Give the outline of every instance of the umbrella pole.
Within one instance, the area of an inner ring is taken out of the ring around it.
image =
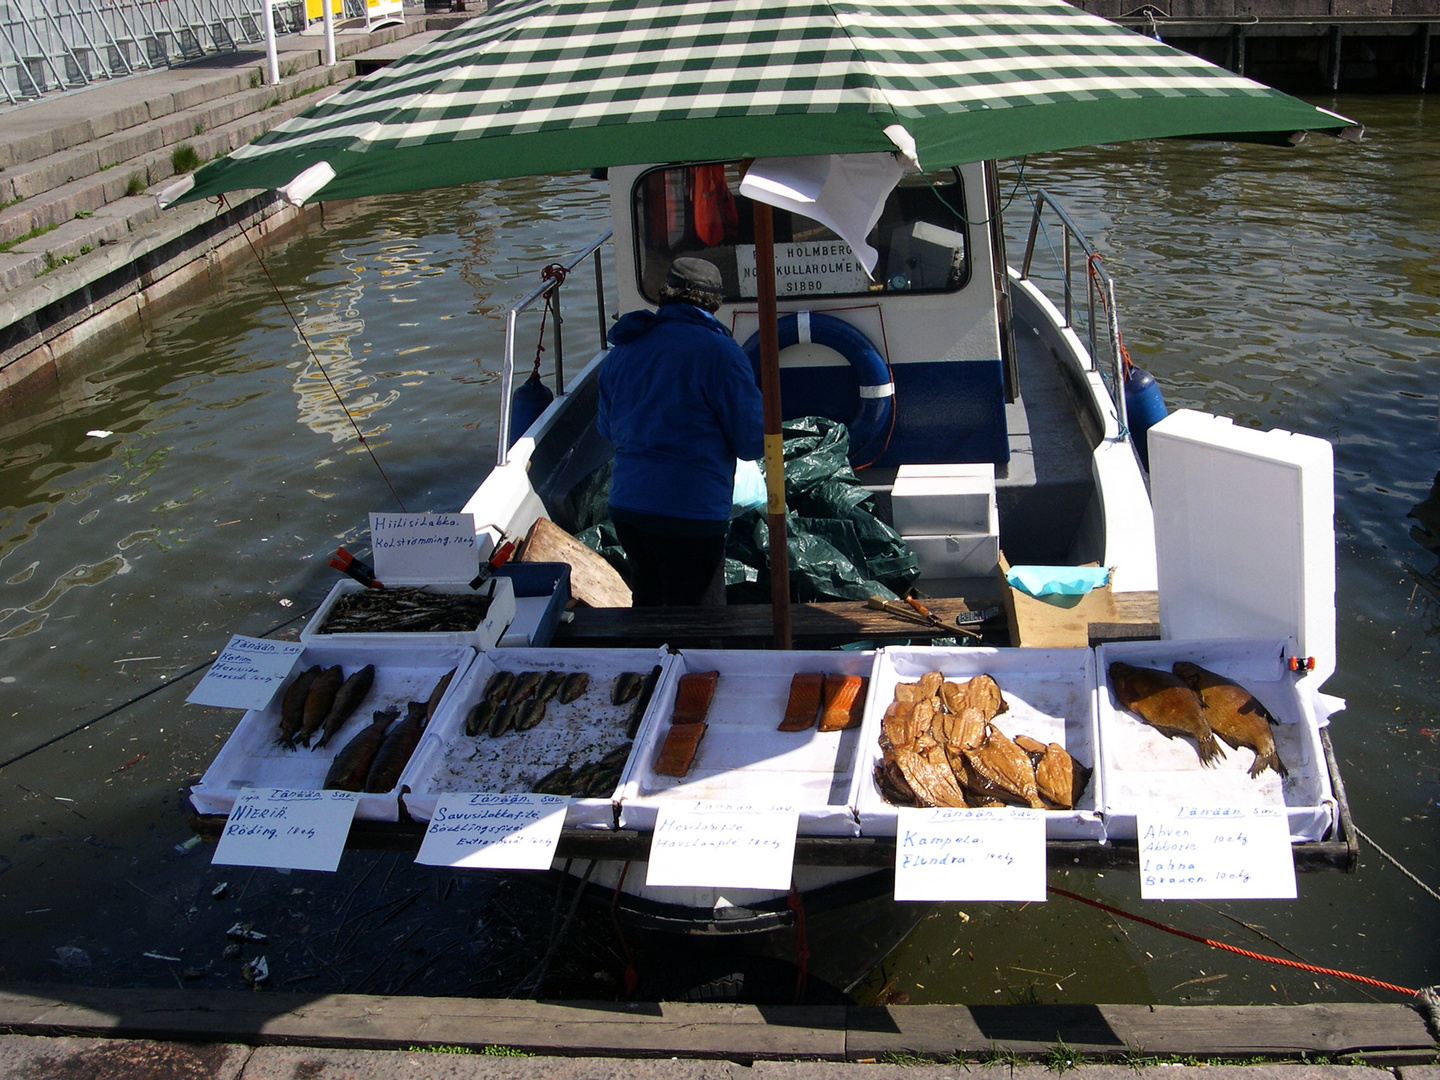
[[[763,403],[764,455],[767,494],[767,515],[774,636],[775,649],[792,649],[791,617],[784,481],[783,439],[781,428],[779,361],[772,208],[766,203],[753,203],[760,349],[761,384]]]

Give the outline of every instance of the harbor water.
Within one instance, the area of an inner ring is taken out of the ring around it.
[[[0,968],[6,980],[111,985],[242,987],[241,959],[225,956],[226,930],[238,922],[264,932],[273,987],[321,991],[508,994],[542,951],[553,922],[548,898],[526,878],[417,868],[405,854],[347,853],[337,874],[216,867],[190,837],[185,794],[235,726],[237,712],[183,704],[199,672],[233,634],[292,636],[336,579],[325,561],[338,545],[365,546],[368,511],[456,510],[494,462],[505,308],[607,227],[604,185],[581,175],[478,185],[327,207],[323,224],[228,270],[217,285],[79,362],[62,384],[32,395],[0,417]],[[1051,870],[1052,885],[1242,948],[1419,988],[1440,979],[1440,603],[1435,556],[1410,534],[1440,464],[1440,271],[1439,114],[1420,97],[1361,97],[1332,104],[1368,127],[1360,145],[1313,138],[1297,149],[1165,141],[1048,155],[1005,167],[1014,258],[1033,189],[1049,190],[1093,240],[1115,280],[1129,355],[1155,375],[1169,404],[1323,437],[1335,444],[1339,670],[1325,689],[1349,701],[1330,728],[1356,821],[1368,838],[1356,874],[1302,874],[1296,901],[1145,903],[1134,873]],[[855,991],[856,1000],[1225,1003],[1397,1000],[1381,990],[1228,954],[1052,896],[1048,903],[927,907],[903,943]],[[624,948],[604,936],[606,923],[566,949],[547,991],[618,997]],[[565,321],[566,370],[574,372],[596,347],[596,317],[583,307]],[[538,318],[522,325],[521,378],[534,361]],[[566,288],[586,292],[588,268]]]

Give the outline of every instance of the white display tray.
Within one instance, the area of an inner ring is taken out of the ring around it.
[[[927,672],[938,671],[956,682],[988,673],[998,684],[1008,708],[992,721],[1006,736],[1027,735],[1045,743],[1056,742],[1093,773],[1073,810],[1044,810],[1047,839],[1105,839],[1106,831],[1101,815],[1103,779],[1099,770],[1094,702],[1095,673],[1093,653],[1088,649],[885,647],[879,652],[865,719],[851,800],[857,811],[862,835],[895,836],[898,809],[884,798],[875,782],[875,770],[883,758],[879,742],[884,712],[894,698],[896,683],[916,681]]]
[[[1323,840],[1335,819],[1335,803],[1311,701],[1297,692],[1296,677],[1287,670],[1282,640],[1217,640],[1108,643],[1097,648],[1097,702],[1108,836],[1118,839],[1135,839],[1137,810],[1187,806],[1286,807],[1293,841]],[[1233,749],[1221,742],[1226,756],[1213,767],[1202,767],[1194,740],[1182,736],[1170,739],[1118,704],[1105,676],[1110,663],[1118,660],[1136,666],[1170,669],[1173,663],[1184,659],[1238,682],[1251,692],[1279,722],[1271,728],[1277,751],[1289,774],[1284,780],[1272,768],[1250,778],[1254,755],[1248,748]]]
[[[479,590],[480,595],[492,589],[491,602],[483,620],[471,630],[431,632],[387,631],[340,633],[327,633],[322,630],[333,609],[342,597],[364,591],[367,587],[349,577],[337,582],[300,634],[300,641],[307,643],[379,644],[402,643],[408,645],[469,646],[483,651],[494,647],[515,616],[516,608],[513,584],[509,579],[495,576]],[[466,583],[422,583],[394,582],[395,588],[423,588],[430,592],[454,595],[477,595]]]
[[[334,757],[354,735],[372,722],[374,712],[389,707],[400,710],[396,723],[405,718],[407,702],[427,699],[440,678],[452,669],[457,669],[436,713],[437,719],[447,700],[454,696],[476,653],[469,646],[419,647],[407,645],[355,645],[307,644],[293,668],[296,674],[317,663],[325,666],[342,665],[346,677],[368,664],[376,665],[374,683],[353,714],[323,749],[304,747],[291,750],[277,745],[283,688],[265,710],[248,710],[197,785],[192,788],[191,802],[201,814],[228,814],[242,788],[320,789]],[[370,820],[398,820],[397,788],[388,794],[360,794],[356,817]]]
[[[622,783],[620,817],[621,828],[653,830],[660,803],[670,799],[794,806],[799,812],[799,835],[855,836],[856,822],[847,801],[860,729],[821,733],[815,727],[799,732],[779,732],[793,675],[802,672],[840,673],[870,678],[874,652],[716,651],[684,650],[665,674]],[[719,677],[707,716],[708,726],[687,776],[678,778],[656,774],[652,767],[668,730],[680,675],[718,670]]]
[[[528,792],[543,775],[564,764],[578,767],[623,745],[632,704],[612,705],[610,695],[614,676],[627,671],[647,674],[659,663],[664,669],[674,659],[663,650],[633,649],[584,650],[572,649],[499,648],[480,655],[419,746],[400,782],[411,789],[404,797],[407,810],[417,819],[429,821],[439,794]],[[479,701],[491,676],[500,670],[588,672],[589,685],[585,694],[569,705],[550,700],[545,717],[537,726],[525,732],[510,731],[497,738],[464,735],[464,724],[471,707]],[[571,798],[565,819],[568,827],[615,828],[614,798]]]

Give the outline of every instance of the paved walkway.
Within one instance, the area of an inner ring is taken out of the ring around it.
[[[513,1056],[503,1054],[432,1051],[368,1051],[319,1047],[280,1047],[9,1035],[0,1037],[0,1080],[261,1080],[1054,1080],[1061,1075],[1077,1080],[1440,1080],[1440,1065],[1400,1066],[1390,1070],[1362,1065],[1261,1064],[1241,1065],[1113,1064],[1065,1068],[1060,1064],[855,1062],[756,1061],[747,1065],[715,1059]]]

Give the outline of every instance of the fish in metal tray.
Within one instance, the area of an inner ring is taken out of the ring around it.
[[[531,792],[546,794],[568,794],[573,769],[568,765],[561,765],[536,781],[531,788]]]
[[[545,672],[535,671],[527,671],[516,676],[505,700],[510,703],[516,703],[524,701],[532,696],[543,678]]]
[[[1120,704],[1170,739],[1182,734],[1195,740],[1202,765],[1212,767],[1225,756],[1203,712],[1199,697],[1182,679],[1170,672],[1152,668],[1138,667],[1116,661],[1109,665],[1108,674],[1110,686]]]
[[[1204,715],[1212,730],[1232,748],[1247,747],[1255,753],[1255,759],[1249,771],[1251,778],[1257,777],[1265,768],[1271,768],[1284,778],[1289,773],[1281,761],[1270,729],[1277,721],[1250,691],[1232,680],[1190,662],[1181,661],[1174,664],[1172,671],[1192,688],[1199,698]]]
[[[368,793],[380,793],[392,791],[398,782],[400,775],[419,741],[426,722],[426,702],[408,702],[406,717],[388,731],[376,753],[364,784],[364,791]]]
[[[319,631],[324,634],[370,632],[464,632],[473,630],[483,622],[492,599],[484,594],[440,593],[417,587],[391,587],[383,589],[364,589],[342,595],[336,600]]]
[[[514,722],[515,731],[527,731],[537,726],[545,717],[548,703],[546,699],[537,696],[519,703]]]
[[[641,678],[639,691],[633,700],[627,717],[625,734],[627,739],[634,739],[651,700],[662,670],[661,665],[656,664],[650,672]]]
[[[611,689],[611,703],[617,706],[625,704],[633,699],[639,694],[644,676],[637,672],[621,672],[614,679]]]

